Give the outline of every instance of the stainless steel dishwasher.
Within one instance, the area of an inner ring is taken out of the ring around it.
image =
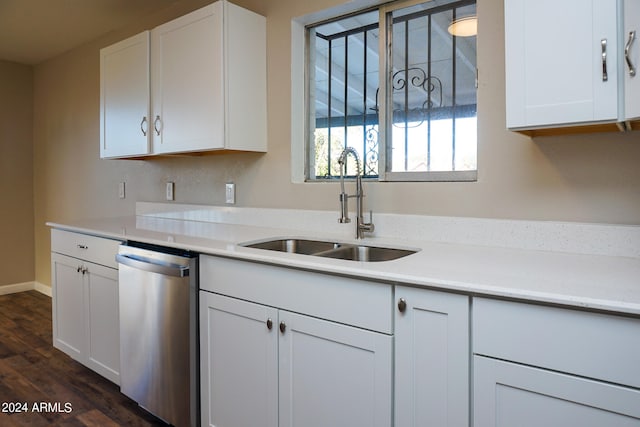
[[[116,258],[119,264],[120,358],[120,391],[134,400],[142,407],[167,422],[178,427],[199,425],[199,379],[197,303],[198,256],[190,252],[140,243],[129,242],[121,245]]]

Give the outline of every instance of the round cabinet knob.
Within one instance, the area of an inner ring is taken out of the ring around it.
[[[273,322],[271,318],[268,318],[266,322],[266,327],[267,325],[268,330],[272,330],[273,324]]]
[[[279,326],[280,332],[284,334],[284,333],[286,329],[286,324],[284,322],[280,322]]]
[[[405,312],[407,307],[407,303],[405,299],[404,298],[400,298],[398,302],[398,310],[402,313],[404,313]]]

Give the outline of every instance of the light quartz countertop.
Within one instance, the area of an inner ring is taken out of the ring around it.
[[[408,285],[468,294],[498,297],[640,316],[640,258],[635,251],[640,251],[640,227],[503,221],[404,217],[400,215],[374,218],[382,226],[376,236],[363,239],[360,244],[416,249],[417,253],[397,260],[378,262],[364,262],[341,260],[243,247],[239,244],[278,238],[305,238],[354,243],[351,233],[354,225],[334,226],[336,213],[222,208],[181,205],[140,204],[137,214],[126,217],[47,223],[50,227],[110,238],[135,241],[185,249],[201,253],[383,282]],[[445,234],[448,226],[452,241],[433,235],[430,225]],[[388,225],[399,222],[413,224],[408,232]],[[303,215],[308,223],[287,220],[288,215]],[[457,237],[466,226],[465,238]],[[535,242],[536,236],[543,236],[544,242]],[[482,237],[475,232],[482,227]]]

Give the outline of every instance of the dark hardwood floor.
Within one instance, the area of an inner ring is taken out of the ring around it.
[[[134,402],[119,392],[119,387],[80,364],[52,346],[51,298],[35,291],[25,292],[0,296],[0,426],[101,426],[167,426],[162,422],[142,409]],[[24,410],[26,404],[27,412],[14,412],[18,406]]]

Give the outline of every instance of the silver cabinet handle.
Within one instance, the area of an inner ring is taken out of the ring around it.
[[[140,129],[143,135],[143,136],[147,136],[147,131],[146,127],[142,127],[146,124],[147,120],[147,118],[148,117],[144,116],[140,124]]]
[[[635,67],[631,61],[630,54],[630,50],[633,42],[635,38],[636,32],[635,30],[629,32],[629,35],[627,43],[626,43],[624,52],[625,54],[625,59],[629,70],[629,74],[632,78],[636,75],[636,71]]]
[[[77,273],[79,273],[83,270],[82,267],[83,266],[78,266],[76,269]]]
[[[606,53],[607,45],[607,39],[603,39],[601,40],[602,62],[602,81],[604,82],[608,81],[607,64],[607,51]]]
[[[88,246],[86,245],[81,244],[77,244],[77,248],[82,249],[88,249]]]
[[[406,311],[407,305],[406,301],[404,298],[400,298],[398,302],[398,308],[399,312],[403,313]]]
[[[271,318],[268,318],[266,322],[266,325],[268,330],[272,330],[273,324],[273,322]]]
[[[154,130],[155,130],[157,135],[159,136],[161,131],[161,128],[158,127],[158,123],[162,124],[161,121],[160,117],[161,116],[157,115],[154,121]]]
[[[284,322],[280,322],[279,327],[281,333],[284,334],[286,329],[286,324]]]

